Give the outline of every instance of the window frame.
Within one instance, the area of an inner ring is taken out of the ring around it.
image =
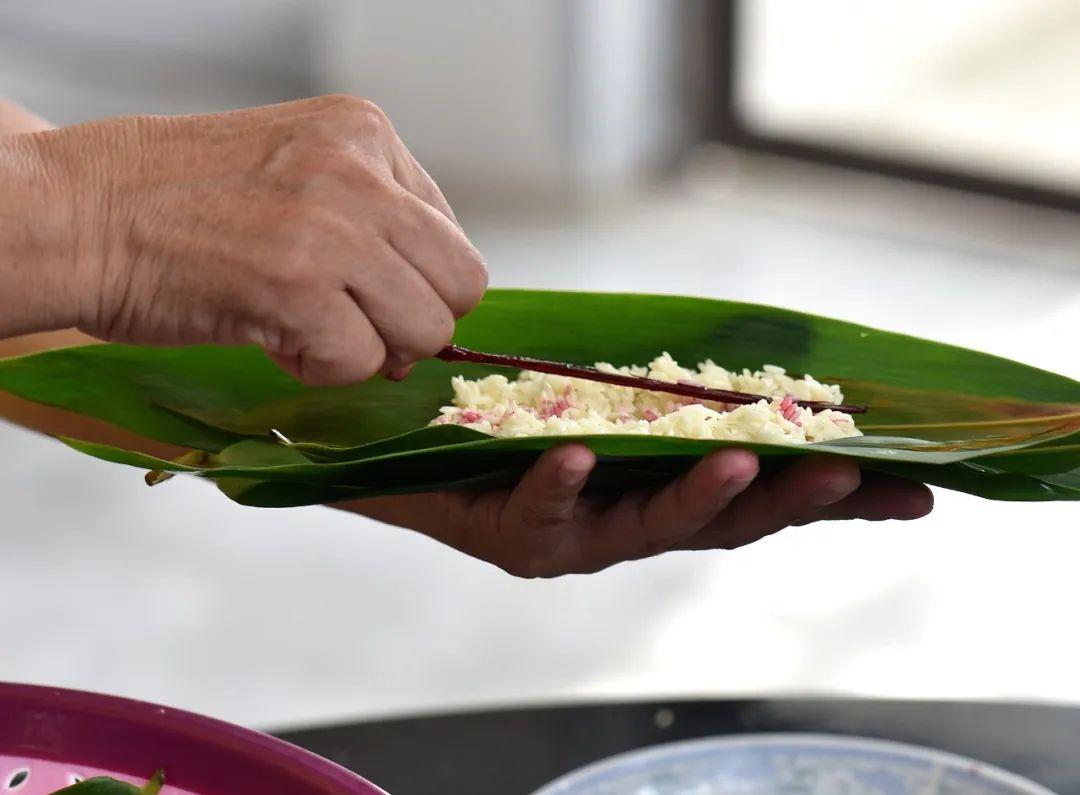
[[[741,9],[746,0],[713,0],[706,5],[708,91],[713,100],[707,104],[703,120],[705,138],[737,149],[779,156],[1015,201],[1020,203],[1080,213],[1080,192],[1050,188],[1033,183],[1000,178],[962,168],[949,169],[908,158],[863,152],[838,144],[827,144],[791,136],[764,133],[751,128],[740,114],[737,99],[740,64],[739,22]]]

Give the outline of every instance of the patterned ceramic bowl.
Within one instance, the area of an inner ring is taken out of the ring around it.
[[[0,795],[46,795],[84,778],[102,774],[142,785],[159,767],[166,771],[167,783],[162,795],[386,795],[382,790],[336,764],[270,736],[202,716],[142,702],[70,690],[0,683]]]
[[[772,734],[719,737],[657,746],[605,759],[562,777],[533,795],[1055,795],[1049,790],[1005,771],[956,755],[886,741],[806,734]]]

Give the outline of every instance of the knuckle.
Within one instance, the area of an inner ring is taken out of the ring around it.
[[[476,307],[482,299],[488,287],[489,277],[487,269],[483,259],[477,250],[470,246],[461,278],[461,292],[459,306],[455,308],[462,314],[466,313]]]
[[[365,381],[378,374],[381,364],[375,357],[362,356],[350,359],[324,354],[308,354],[303,357],[303,365],[302,372],[304,381],[313,386],[336,386]]]
[[[338,138],[334,138],[314,150],[308,166],[312,173],[319,174],[340,178],[353,178],[370,174],[372,170],[364,158],[358,155],[354,148],[349,145],[348,141]]]
[[[376,132],[389,128],[389,119],[383,110],[375,103],[367,99],[351,95],[339,94],[332,97],[333,105],[351,125],[366,132]]]
[[[380,172],[379,166],[384,146],[364,144],[393,130],[388,118],[375,104],[357,97],[343,96],[329,97],[319,113],[290,120],[282,124],[275,142],[273,155],[267,159],[268,168],[283,186],[292,189],[302,189],[318,183],[321,177],[328,176],[351,179],[366,175],[369,181]]]
[[[287,332],[291,348],[296,350],[300,362],[301,380],[313,386],[326,386],[356,383],[367,380],[380,372],[385,359],[386,351],[381,339],[375,334],[368,336],[356,333],[342,334],[340,330],[350,328],[350,318],[335,306],[319,300],[319,295],[308,292],[309,300],[307,306],[292,311]]]
[[[334,361],[316,351],[319,349],[303,345],[297,355],[299,376],[302,382],[311,386],[328,386],[340,383],[340,377],[334,366]]]
[[[381,182],[381,197],[388,220],[392,220],[395,225],[399,225],[401,229],[412,234],[424,234],[424,227],[417,211],[418,199],[393,179]]]
[[[452,340],[455,330],[455,322],[453,317],[449,311],[444,310],[437,313],[434,326],[430,353],[436,353],[444,347]]]
[[[385,361],[385,356],[372,352],[359,357],[353,369],[354,371],[353,375],[356,381],[365,381],[373,377],[381,371]]]
[[[368,201],[373,203],[390,201],[395,196],[396,186],[390,166],[379,156],[368,154],[361,155],[350,149],[341,159],[338,174],[345,180],[350,191],[365,192],[371,197]]]
[[[324,140],[310,142],[302,153],[292,159],[291,182],[298,187],[293,192],[302,197],[327,196],[329,186],[345,187],[350,190],[369,190],[390,189],[390,179],[377,155],[359,149],[343,136],[331,136]]]
[[[325,112],[336,107],[357,99],[357,97],[343,92],[332,92],[305,99],[299,100],[287,104],[303,107],[311,107],[321,112]]]
[[[429,312],[423,331],[403,340],[394,354],[405,362],[411,362],[421,358],[433,356],[440,351],[452,340],[455,328],[454,319],[447,307],[443,306]],[[404,323],[416,322],[404,317]]]
[[[464,255],[464,262],[448,279],[443,288],[446,295],[446,304],[455,320],[467,314],[481,302],[488,285],[488,273],[483,261],[474,248]]]
[[[366,380],[381,372],[389,358],[390,354],[388,349],[382,338],[375,333],[365,342],[355,341],[349,345],[351,351],[352,367],[358,380]],[[340,339],[340,334],[334,336]]]

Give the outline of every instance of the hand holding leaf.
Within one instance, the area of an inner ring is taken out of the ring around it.
[[[452,492],[369,499],[342,506],[387,522],[414,529],[520,577],[551,577],[565,574],[593,572],[624,561],[644,558],[674,550],[721,548],[730,549],[748,544],[787,526],[828,519],[915,519],[929,512],[934,502],[926,486],[886,476],[862,476],[854,462],[836,458],[808,458],[773,473],[759,476],[757,457],[745,450],[729,449],[713,453],[696,464],[688,473],[660,489],[636,491],[613,498],[581,495],[587,477],[595,464],[595,456],[584,445],[570,444],[547,451],[513,489],[472,493]]]

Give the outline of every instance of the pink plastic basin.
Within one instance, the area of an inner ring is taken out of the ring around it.
[[[141,785],[159,768],[166,770],[166,795],[387,795],[384,791],[349,771],[307,751],[267,735],[196,714],[132,700],[72,690],[0,683],[0,795],[47,795],[80,779],[102,774]]]

